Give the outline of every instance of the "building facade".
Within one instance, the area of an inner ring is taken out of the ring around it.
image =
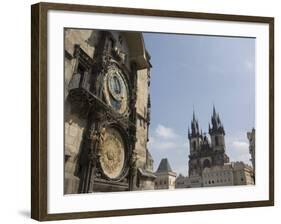
[[[163,158],[165,159],[162,159],[155,174],[156,177],[155,182],[155,189],[175,189],[176,183],[176,177],[177,175],[172,169],[167,158]]]
[[[186,187],[190,185],[187,183],[187,179],[189,179],[180,173],[176,178],[175,187],[176,188],[188,188]]]
[[[206,187],[224,186],[247,185],[254,185],[253,171],[252,167],[242,162],[230,162],[232,163],[227,163],[222,166],[214,166],[203,169],[202,176],[194,176],[186,177],[180,174],[176,179],[176,188],[183,188]]]
[[[188,129],[188,136],[190,149],[189,160],[188,165],[189,163],[189,169],[188,171],[189,177],[201,177],[203,172],[204,168],[209,168],[213,166],[223,166],[224,164],[229,162],[229,158],[225,152],[225,138],[224,140],[225,133],[224,128],[222,124],[219,116],[216,112],[213,106],[213,113],[211,119],[211,125],[209,125],[209,131],[210,141],[206,134],[203,134],[199,127],[198,121],[195,116],[193,111],[193,118],[191,122],[191,129],[192,130]]]
[[[223,166],[216,166],[209,168],[204,169],[202,176],[202,179],[203,187],[220,186],[246,185],[252,185],[254,184],[253,175],[253,170],[251,166],[247,165],[242,162],[234,162],[226,164]]]
[[[226,164],[223,166],[216,166],[204,169],[202,176],[202,181],[203,187],[218,186],[230,186],[234,185],[234,174],[232,164],[230,163],[231,164]]]
[[[209,136],[203,133],[199,128],[198,120],[197,120],[193,111],[193,118],[191,122],[191,129],[188,129],[188,134],[190,153],[188,159],[188,176],[179,175],[176,179],[176,188],[188,188],[201,187],[222,186],[245,185],[249,185],[254,184],[254,171],[252,167],[242,162],[229,162],[229,158],[226,154],[225,137],[225,131],[219,115],[213,106],[213,113],[211,117],[211,124],[209,124]],[[253,131],[250,135],[248,132],[248,136],[253,142]],[[250,146],[250,151],[253,152],[253,147]]]
[[[253,168],[254,179],[255,177],[255,130],[253,127],[252,131],[247,133],[247,137],[249,141],[249,152],[251,156],[251,160]]]
[[[150,75],[150,57],[145,48],[142,34],[138,32],[125,32],[93,30],[65,29],[65,74],[65,106],[64,110],[65,132],[65,169],[64,190],[65,194],[94,192],[99,191],[123,191],[145,189],[150,189],[154,187],[153,160],[148,151],[147,145],[150,120],[150,99],[149,95]]]
[[[255,184],[253,176],[253,167],[246,164],[242,162],[235,162],[233,166],[234,178],[234,185],[251,185]]]

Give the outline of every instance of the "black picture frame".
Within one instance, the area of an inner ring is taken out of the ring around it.
[[[178,11],[154,10],[147,9],[108,7],[100,6],[80,5],[49,3],[39,3],[31,6],[31,26],[32,30],[31,35],[32,39],[31,50],[31,75],[32,79],[31,83],[32,89],[31,100],[32,122],[31,126],[32,138],[31,156],[32,161],[31,166],[31,218],[41,221],[67,219],[75,219],[99,217],[134,215],[164,213],[210,210],[232,208],[270,206],[274,206],[274,18],[270,17],[247,16],[218,14],[188,12]],[[69,213],[49,214],[47,208],[48,203],[47,196],[47,156],[48,152],[47,143],[47,127],[48,125],[47,112],[48,105],[47,100],[47,37],[47,27],[48,25],[47,14],[49,10],[59,10],[77,12],[121,14],[144,16],[154,16],[170,18],[189,18],[209,20],[245,22],[261,23],[269,25],[269,105],[269,181],[269,199],[262,201],[248,201],[228,203],[223,203],[196,205],[177,206],[130,209],[122,210],[94,211]]]

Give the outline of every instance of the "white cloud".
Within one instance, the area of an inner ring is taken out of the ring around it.
[[[178,147],[177,143],[170,141],[155,141],[155,142],[151,144],[151,146],[153,149],[162,150],[174,149]]]
[[[235,150],[236,150],[240,152],[248,152],[248,148],[249,146],[247,142],[239,141],[235,141],[231,143],[233,144],[232,145],[234,149]]]
[[[165,125],[159,124],[156,128],[155,132],[157,136],[165,139],[174,139],[178,137],[178,136],[172,128],[167,127],[163,126]]]
[[[157,126],[150,131],[150,135],[148,145],[150,151],[154,160],[154,170],[156,171],[162,158],[168,158],[168,159],[173,171],[177,173],[181,173],[185,175],[187,174],[187,162],[188,152],[186,138],[177,133],[173,128],[165,126],[159,123]]]
[[[249,162],[250,157],[249,150],[249,146],[248,142],[242,141],[234,141],[230,143],[230,149],[229,153],[231,161],[242,161],[249,164],[250,160]]]
[[[151,135],[149,138],[148,147],[149,145],[150,150],[155,151],[172,151],[174,152],[179,150],[177,149],[181,149],[186,146],[186,144],[183,140],[172,128],[159,124],[153,131],[152,129]]]

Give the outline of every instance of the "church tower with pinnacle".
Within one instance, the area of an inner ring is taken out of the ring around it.
[[[209,137],[199,129],[199,124],[193,111],[193,117],[191,123],[191,128],[192,129],[188,128],[188,136],[190,149],[189,158],[189,163],[188,161],[189,168],[188,173],[190,177],[198,176],[202,176],[202,173],[205,167],[209,168],[215,166],[223,166],[224,164],[229,162],[229,157],[225,153],[225,142],[224,138],[225,134],[224,128],[219,115],[216,111],[214,106],[213,108],[213,113],[211,117],[211,124],[209,124]]]
[[[198,121],[195,116],[195,112],[193,110],[193,118],[191,122],[191,132],[189,128],[188,131],[188,136],[190,144],[190,154],[196,154],[199,150],[200,146],[202,142],[202,130],[200,133],[199,128],[199,126]]]
[[[209,123],[209,134],[211,138],[211,147],[212,147],[215,154],[214,159],[214,165],[221,165],[221,167],[225,163],[229,162],[229,158],[225,153],[225,131],[219,115],[216,111],[215,106],[213,106],[213,113],[211,119],[211,126]]]

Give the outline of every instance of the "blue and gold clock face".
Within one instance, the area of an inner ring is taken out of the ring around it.
[[[113,107],[116,111],[122,114],[126,112],[127,111],[128,103],[128,88],[126,82],[122,73],[119,69],[114,66],[110,68],[109,69],[105,77],[104,84],[104,95],[106,100],[109,105]]]
[[[109,75],[108,80],[108,85],[109,91],[112,96],[115,100],[120,101],[123,99],[125,92],[126,87],[125,86],[124,81],[122,77],[119,73],[120,72],[116,72],[114,73]]]

